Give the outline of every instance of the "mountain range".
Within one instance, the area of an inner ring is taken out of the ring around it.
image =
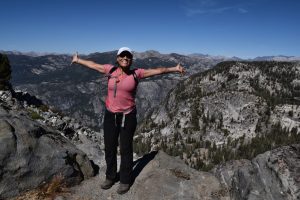
[[[52,106],[64,113],[81,120],[82,123],[95,129],[101,128],[103,118],[104,102],[106,94],[106,78],[94,71],[75,64],[70,67],[71,55],[63,54],[53,54],[29,52],[27,53],[7,51],[0,51],[7,54],[10,60],[13,72],[11,81],[16,90],[28,91],[31,94],[36,96],[50,106]],[[230,60],[242,60],[238,58],[228,58],[221,56],[213,56],[201,54],[182,55],[174,53],[168,54],[162,54],[154,50],[150,50],[145,52],[134,52],[134,62],[133,67],[140,67],[145,68],[161,66],[174,66],[179,63],[186,67],[187,73],[183,77],[172,74],[146,79],[140,82],[137,96],[138,120],[141,121],[148,112],[162,101],[170,90],[181,80],[185,79],[191,75],[208,69],[220,62]],[[116,51],[109,51],[111,52],[95,53],[80,56],[83,58],[89,59],[99,63],[107,63],[114,64],[116,56]],[[285,57],[291,59],[297,58],[295,57]],[[267,59],[271,59],[276,57],[267,57]]]
[[[94,71],[75,64],[70,67],[71,55],[56,55],[34,56],[22,55],[8,52],[8,56],[10,60],[13,72],[11,81],[16,90],[28,91],[31,94],[36,96],[50,106],[52,106],[61,111],[78,119],[90,127],[99,128],[103,117],[104,101],[106,94],[106,89],[105,85],[107,80],[104,76]],[[179,61],[182,65],[187,66],[187,74],[183,77],[173,74],[147,79],[140,82],[137,94],[137,98],[138,118],[141,120],[151,108],[158,104],[165,97],[167,93],[177,82],[186,78],[191,74],[205,70],[217,63],[224,60],[224,58],[218,59],[203,57],[192,57],[176,54],[163,54],[153,51],[148,51],[143,53],[135,53],[134,67],[148,68],[154,66],[175,66]],[[80,57],[92,60],[99,63],[107,63],[114,64],[116,51],[111,52],[95,53]]]
[[[67,55],[38,56],[10,55],[21,63],[18,68],[11,60],[12,69],[19,73],[19,79],[14,80],[13,87],[27,91],[38,91],[42,101],[22,91],[0,91],[0,123],[1,131],[0,138],[2,157],[1,177],[16,177],[13,179],[5,178],[0,180],[1,195],[11,196],[35,187],[44,181],[49,181],[54,174],[63,171],[67,181],[75,180],[76,184],[83,180],[80,185],[70,189],[73,193],[60,198],[73,199],[84,198],[97,199],[101,198],[126,199],[158,199],[162,196],[168,199],[281,199],[296,199],[300,197],[299,151],[300,133],[300,62],[259,61],[215,61],[209,65],[203,64],[203,68],[191,67],[185,76],[169,75],[145,80],[138,85],[144,91],[139,94],[140,111],[144,110],[134,140],[134,151],[137,165],[135,169],[136,179],[129,193],[121,197],[115,195],[115,187],[108,191],[98,190],[97,185],[104,175],[103,152],[103,135],[99,132],[95,132],[84,126],[90,118],[85,118],[80,112],[77,119],[68,117],[65,112],[56,112],[55,107],[59,106],[80,109],[85,109],[76,101],[89,102],[99,85],[104,88],[106,78],[100,76],[93,71],[77,66],[69,67],[67,62],[71,57]],[[163,63],[172,65],[179,61],[192,64],[192,60],[187,56],[172,54],[167,58],[152,51],[149,58],[144,55],[135,61],[156,64]],[[114,58],[115,52],[108,52],[104,55],[96,53],[90,55],[90,59],[107,61]],[[43,104],[56,95],[61,95],[50,108]],[[100,176],[90,178],[96,173],[92,163],[96,163],[100,169]],[[47,167],[36,163],[40,159],[49,159]],[[162,96],[156,95],[161,88],[167,89]],[[29,172],[37,170],[41,171],[36,178],[34,174]],[[20,184],[15,188],[12,180],[18,180]],[[80,95],[74,97],[74,91],[80,91]],[[51,152],[54,146],[60,153]],[[57,171],[46,170],[48,166]]]

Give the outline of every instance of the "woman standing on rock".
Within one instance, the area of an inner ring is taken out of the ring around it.
[[[132,183],[133,153],[133,138],[137,123],[136,114],[135,95],[139,79],[145,78],[165,73],[171,73],[175,72],[184,73],[185,71],[183,67],[179,64],[177,66],[168,68],[162,67],[151,69],[144,69],[140,68],[134,69],[130,69],[133,59],[132,51],[127,47],[123,47],[118,50],[116,66],[108,64],[99,64],[92,61],[81,59],[77,53],[73,56],[72,63],[77,63],[89,68],[93,69],[108,76],[108,93],[106,99],[106,109],[104,119],[104,132],[105,158],[107,167],[106,172],[106,179],[101,185],[101,189],[109,189],[117,180],[117,153],[118,139],[120,135],[120,152],[121,156],[120,173],[120,184],[117,191],[120,194],[124,194],[129,190]]]

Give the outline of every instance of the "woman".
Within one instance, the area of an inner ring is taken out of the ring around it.
[[[133,59],[132,51],[127,47],[123,47],[118,50],[116,66],[108,64],[99,64],[92,61],[86,60],[79,58],[77,53],[73,56],[72,63],[77,63],[105,74],[109,77],[108,84],[108,93],[106,99],[106,109],[104,119],[104,132],[105,158],[107,167],[106,172],[106,180],[101,185],[102,190],[111,188],[117,179],[117,153],[118,139],[120,135],[120,152],[121,156],[120,171],[120,184],[117,191],[119,194],[123,194],[127,192],[131,186],[132,180],[133,154],[133,138],[137,123],[136,117],[135,96],[138,80],[156,75],[175,72],[184,73],[185,71],[183,67],[179,64],[177,66],[168,68],[164,67],[161,67],[153,69],[144,69],[140,68],[133,70],[130,69]]]

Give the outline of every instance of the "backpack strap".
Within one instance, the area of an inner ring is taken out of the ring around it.
[[[130,75],[132,74],[136,83],[137,86],[139,82],[137,74],[134,72],[138,69],[134,69],[129,71],[129,75]],[[116,70],[117,70],[118,67],[115,66],[111,68],[107,76],[108,78],[108,82],[109,80],[112,76],[112,73]],[[114,92],[114,97],[116,97],[117,85],[117,83],[115,79]]]
[[[132,70],[131,71],[131,72],[133,76],[136,83],[137,85],[139,82],[139,80],[137,75],[135,71],[138,69],[134,69]]]
[[[117,70],[118,67],[115,66],[111,68],[108,74],[108,79],[111,78],[112,73],[116,70]]]
[[[137,85],[139,82],[139,80],[137,75],[135,71],[138,69],[133,69],[129,71],[130,76],[132,74]],[[108,79],[110,79],[112,74],[115,70],[117,70],[118,67],[115,66],[111,68],[108,74]]]

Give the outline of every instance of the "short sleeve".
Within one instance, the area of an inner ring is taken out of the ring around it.
[[[144,72],[145,70],[141,68],[139,68],[135,70],[136,76],[137,74],[138,79],[140,79],[144,78]]]
[[[109,64],[104,64],[104,72],[107,76],[108,75],[110,71],[113,67],[113,65]]]

